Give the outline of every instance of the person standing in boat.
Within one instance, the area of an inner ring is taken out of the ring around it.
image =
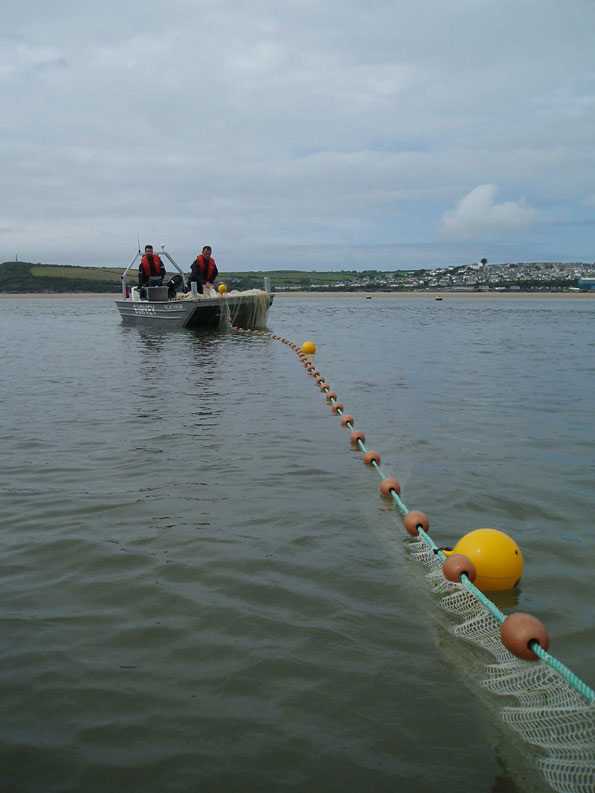
[[[211,246],[203,246],[202,253],[198,255],[192,264],[189,280],[189,285],[194,280],[197,284],[197,289],[198,293],[202,294],[204,284],[210,288],[213,288],[213,282],[216,278],[218,274],[218,269],[214,260],[211,255],[212,251]]]
[[[165,268],[159,256],[153,253],[153,245],[145,245],[145,254],[142,259],[139,268],[139,277],[138,282],[140,287],[147,285],[161,285],[166,272]]]

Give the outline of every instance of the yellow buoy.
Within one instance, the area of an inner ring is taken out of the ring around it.
[[[227,290],[227,289],[226,285],[222,283],[218,287],[218,292],[221,294],[225,293]]]
[[[301,348],[301,351],[306,354],[314,354],[316,351],[316,347],[314,343],[309,341],[305,342],[304,342]]]
[[[514,540],[503,532],[488,528],[481,528],[467,534],[459,540],[452,551],[444,551],[445,555],[461,554],[471,560],[475,567],[477,575],[474,581],[475,586],[484,592],[508,590],[517,585],[522,575],[524,563],[520,548]]]

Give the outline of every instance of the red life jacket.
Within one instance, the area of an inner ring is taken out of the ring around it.
[[[146,277],[161,275],[161,270],[162,264],[159,256],[155,254],[149,255],[145,255],[140,262]]]
[[[202,254],[199,254],[196,259],[198,266],[200,274],[204,277],[207,282],[211,282],[215,269],[215,261],[211,256],[207,262]]]

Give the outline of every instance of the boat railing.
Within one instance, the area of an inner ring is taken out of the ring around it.
[[[143,256],[142,252],[139,250],[134,256],[132,260],[122,274],[121,279],[122,296],[125,300],[127,296],[126,291],[126,276],[137,260]],[[186,289],[187,284],[185,276],[183,271],[170,254],[165,250],[163,244],[158,255],[166,257],[179,273],[181,275],[184,289]]]

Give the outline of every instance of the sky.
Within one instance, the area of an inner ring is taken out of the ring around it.
[[[2,185],[0,207],[0,260],[125,267],[141,244],[164,245],[179,264],[187,266],[206,243],[211,245],[220,269],[388,270],[470,264],[484,257],[491,263],[513,261],[595,261],[595,3],[591,0],[236,0],[105,0],[100,5],[71,0],[25,0],[3,9],[0,30],[0,73]]]

